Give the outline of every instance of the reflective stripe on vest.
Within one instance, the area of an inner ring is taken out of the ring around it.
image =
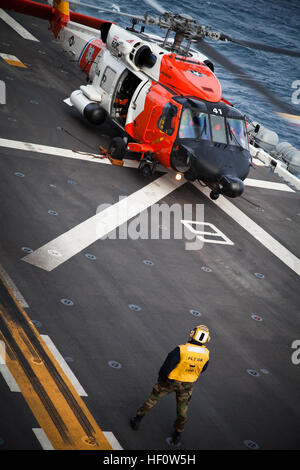
[[[172,370],[168,376],[169,379],[185,382],[195,382],[198,378],[205,364],[209,358],[209,350],[202,346],[190,345],[192,344],[188,343],[184,345],[179,345],[180,351],[180,360],[176,367]]]

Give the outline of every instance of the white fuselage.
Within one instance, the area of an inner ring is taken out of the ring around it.
[[[124,80],[128,74],[135,80],[136,86],[131,95],[126,117],[126,124],[132,122],[143,110],[147,92],[153,81],[159,81],[162,57],[169,52],[158,44],[164,42],[161,37],[144,33],[136,35],[112,23],[105,44],[100,39],[100,32],[95,29],[75,23],[70,21],[67,26],[60,31],[57,39],[61,44],[64,50],[70,54],[79,64],[80,68],[86,72],[89,83],[72,93],[70,99],[72,104],[82,114],[88,103],[98,103],[120,127],[125,127],[125,123],[118,119],[118,111],[114,108],[116,97],[121,89]],[[136,65],[135,58],[139,49],[146,46],[149,48],[156,58],[154,66],[150,68]],[[203,61],[208,58],[196,51],[190,51],[191,58]]]

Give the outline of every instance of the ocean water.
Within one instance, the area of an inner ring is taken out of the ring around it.
[[[246,39],[289,49],[300,49],[300,0],[249,0],[245,2],[239,2],[232,0],[217,0],[213,1],[205,0],[161,0],[160,5],[166,10],[178,13],[186,13],[196,19],[202,24],[227,34],[235,38]],[[207,40],[216,48],[234,62],[243,68],[282,100],[294,106],[295,111],[300,115],[300,104],[292,104],[292,97],[294,91],[294,99],[297,92],[293,85],[300,89],[300,58],[292,57],[261,51],[254,50],[231,43],[225,43]],[[259,93],[243,84],[235,77],[221,66],[215,63],[215,73],[219,79],[223,90],[223,97],[233,103],[235,107],[247,115],[248,119],[257,121],[277,132],[281,141],[288,141],[300,150],[300,128],[289,124],[277,115],[271,104]],[[142,15],[147,11],[155,15],[155,10],[142,0],[82,0],[86,3],[109,9],[114,8],[119,8],[121,12]],[[121,26],[125,27],[131,24],[130,20],[120,16],[97,12],[81,5],[76,11],[104,19],[113,20]],[[147,27],[146,31],[164,35],[165,30]],[[298,97],[300,102],[300,91]]]

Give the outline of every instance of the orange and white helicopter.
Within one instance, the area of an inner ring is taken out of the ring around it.
[[[52,5],[41,4],[30,0],[0,0],[1,7],[49,20],[55,37],[78,64],[87,76],[87,83],[71,93],[66,101],[73,106],[92,124],[100,125],[109,117],[123,130],[123,137],[116,137],[111,140],[108,151],[112,157],[122,159],[128,151],[136,153],[136,158],[140,161],[139,168],[145,176],[153,173],[158,163],[174,170],[177,178],[185,177],[189,181],[199,180],[211,188],[210,198],[217,199],[220,193],[230,197],[241,196],[244,188],[243,181],[248,175],[251,163],[246,117],[223,98],[221,86],[215,74],[212,59],[229,69],[248,85],[255,88],[284,113],[294,115],[293,110],[218,52],[204,38],[235,42],[246,46],[289,55],[300,56],[299,52],[234,39],[200,24],[188,15],[167,12],[153,0],[145,0],[160,13],[159,18],[148,14],[141,16],[117,13],[132,19],[132,28],[123,29],[116,24],[70,11],[68,0],[54,0]],[[145,33],[145,27],[155,25],[168,31],[165,38]],[[139,23],[143,23],[139,32],[134,27]],[[80,3],[85,6],[99,10],[99,7]]]

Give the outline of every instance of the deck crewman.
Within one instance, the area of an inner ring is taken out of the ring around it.
[[[210,340],[209,329],[204,325],[200,325],[193,328],[190,332],[188,343],[177,346],[168,355],[160,369],[158,379],[149,397],[137,411],[135,416],[129,420],[133,430],[137,430],[144,415],[154,407],[161,398],[172,392],[176,392],[177,416],[174,425],[175,429],[171,440],[171,444],[176,445],[180,443],[181,434],[188,419],[187,416],[188,407],[192,396],[193,387],[199,376],[207,368],[209,360],[209,351],[205,345]]]

